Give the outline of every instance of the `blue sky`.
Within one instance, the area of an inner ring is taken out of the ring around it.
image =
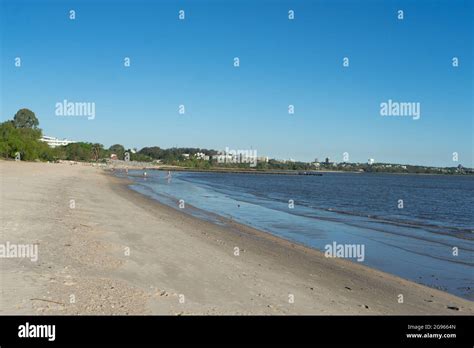
[[[445,166],[458,165],[473,166],[473,77],[473,32],[474,12],[472,1],[258,1],[142,1],[48,1],[0,0],[2,4],[0,27],[2,40],[1,53],[1,119],[11,119],[18,109],[26,107],[37,113],[44,134],[69,139],[102,143],[107,146],[117,143],[139,148],[146,146],[256,149],[259,155],[308,161],[328,157],[340,162],[344,152],[348,152],[350,161],[366,161],[371,157],[377,161]],[[389,99],[402,102],[420,102],[421,118],[415,121],[408,117],[381,117],[379,104]],[[55,116],[55,104],[65,99],[75,102],[95,102],[96,118]],[[186,11],[185,21],[177,20],[180,8]],[[342,67],[342,57],[350,57],[350,67]],[[124,57],[131,57],[131,67],[123,67]],[[180,103],[186,106],[186,115],[177,113]],[[288,9],[295,10],[295,20],[288,20]],[[240,68],[233,67],[233,57],[240,57]],[[459,67],[452,68],[452,57],[459,57]],[[295,115],[288,115],[288,104],[295,105]],[[404,10],[404,21],[397,20],[398,9]],[[69,20],[70,9],[76,10],[76,20]],[[459,153],[459,162],[452,162],[452,152]],[[22,67],[15,67],[15,57],[21,57]]]

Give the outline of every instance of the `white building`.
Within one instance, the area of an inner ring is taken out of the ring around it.
[[[375,160],[373,158],[369,158],[368,160],[368,164],[371,165],[375,163]]]
[[[204,154],[205,153],[199,152],[195,154],[195,156],[197,159],[204,160],[209,160],[210,158],[209,156]]]
[[[73,143],[77,142],[75,141],[64,139],[59,139],[54,137],[46,136],[41,136],[43,137],[39,140],[45,142],[52,148],[53,148],[60,146],[64,146]]]
[[[214,160],[217,160],[218,163],[234,163],[236,160],[236,156],[230,155],[232,154],[222,153],[224,154],[219,153],[219,154],[212,156],[213,161]]]

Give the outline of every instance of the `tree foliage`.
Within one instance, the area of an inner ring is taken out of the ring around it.
[[[18,110],[13,119],[13,123],[16,128],[26,128],[35,129],[39,126],[39,122],[37,118],[36,117],[35,113],[28,109],[24,108],[19,110]]]
[[[148,156],[153,159],[158,159],[166,163],[173,163],[186,160],[182,154],[188,154],[193,157],[196,153],[204,153],[205,155],[212,156],[217,154],[218,152],[214,150],[203,149],[197,148],[178,148],[174,147],[169,149],[162,149],[156,146],[154,147],[148,147],[142,148],[138,153]]]
[[[53,153],[46,143],[39,141],[42,135],[41,130],[37,128],[36,129],[28,128],[16,128],[13,121],[7,121],[0,124],[0,156],[6,158],[16,158],[17,154],[19,154],[21,160],[37,160],[35,159],[49,160],[53,160]]]
[[[119,144],[116,144],[111,146],[110,145],[109,150],[110,154],[116,154],[119,159],[124,159],[124,155],[126,151],[123,145]]]
[[[20,109],[15,115],[13,119],[0,124],[0,157],[7,158],[15,158],[19,156],[21,160],[43,160],[47,161],[60,160],[87,161],[104,161],[109,158],[111,154],[116,154],[120,160],[125,159],[125,153],[129,152],[129,159],[133,161],[148,162],[154,160],[159,160],[165,164],[176,165],[184,167],[201,169],[224,168],[249,168],[249,163],[218,163],[215,158],[205,159],[199,159],[196,153],[203,153],[210,157],[215,156],[218,151],[196,148],[177,148],[163,149],[157,146],[144,148],[137,152],[126,149],[122,144],[114,144],[107,149],[101,144],[95,143],[79,142],[53,148],[48,147],[47,143],[41,141],[42,131],[39,127],[39,122],[32,110]],[[446,168],[439,168],[410,165],[375,163],[370,165],[366,163],[321,163],[316,166],[310,163],[302,162],[280,161],[271,159],[267,162],[258,162],[254,170],[297,170],[301,171],[316,170],[330,170],[375,173],[422,173],[445,174],[474,174],[473,170],[464,168],[460,165],[456,167]]]

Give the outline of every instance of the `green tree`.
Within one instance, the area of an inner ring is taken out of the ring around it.
[[[119,159],[124,159],[124,156],[125,150],[124,146],[119,144],[115,144],[115,145],[110,146],[109,151],[112,154],[116,154]]]
[[[38,119],[36,118],[35,113],[28,109],[24,108],[25,109],[20,109],[15,115],[13,121],[14,126],[17,128],[26,128],[35,129],[38,127],[39,123]]]
[[[44,160],[53,160],[53,150],[45,143],[40,141],[41,135],[41,131],[39,128],[35,129],[27,128],[16,128],[11,120],[0,124],[0,156],[6,158],[15,158],[17,153],[19,153],[22,160],[35,160],[39,159]]]
[[[91,148],[92,153],[91,156],[93,160],[97,162],[101,156],[101,154],[103,150],[103,145],[101,144],[96,143],[92,145],[92,150]]]
[[[88,161],[91,159],[92,151],[92,144],[88,143],[79,142],[77,143],[72,143],[65,146],[64,147],[65,155],[67,160],[80,161]]]

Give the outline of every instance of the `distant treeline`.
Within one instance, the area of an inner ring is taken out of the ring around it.
[[[32,161],[36,160],[45,161],[67,160],[80,161],[104,161],[111,158],[112,155],[118,159],[125,160],[151,162],[157,160],[166,164],[176,164],[187,159],[182,154],[189,154],[194,155],[199,152],[209,156],[216,155],[218,151],[195,148],[180,148],[162,149],[158,147],[146,147],[137,152],[131,149],[126,149],[123,145],[117,144],[111,146],[107,149],[100,143],[79,142],[53,148],[49,147],[48,144],[40,140],[42,137],[42,131],[39,127],[39,122],[34,112],[28,109],[21,109],[14,115],[13,119],[0,123],[0,157]]]
[[[9,120],[0,124],[0,157],[7,158],[15,158],[30,161],[38,160],[43,161],[52,161],[63,160],[104,162],[109,159],[113,159],[147,162],[158,162],[164,164],[191,168],[210,169],[214,167],[225,168],[238,168],[249,169],[249,163],[219,163],[214,157],[220,153],[215,150],[196,148],[175,148],[163,149],[157,146],[145,147],[138,151],[134,149],[127,149],[121,144],[112,145],[107,149],[101,144],[97,143],[79,142],[53,148],[49,147],[45,142],[41,141],[42,134],[38,120],[33,112],[27,109],[21,109],[14,115],[13,120]],[[362,172],[449,174],[473,174],[472,169],[464,169],[461,165],[449,168],[440,168],[420,166],[376,163],[372,164],[362,163],[332,163],[327,162],[315,163],[270,160],[266,161],[258,161],[255,167],[251,168],[257,170],[295,170],[302,171],[325,170]]]
[[[209,162],[207,161],[199,160],[195,158],[196,154],[201,153],[211,158],[218,153],[218,151],[198,148],[175,148],[163,149],[157,146],[151,147],[145,147],[138,151],[139,154],[146,156],[153,160],[159,160],[163,163],[168,164],[177,164],[184,161],[188,161],[193,166],[198,166],[198,163],[205,162]],[[189,155],[189,159],[184,157],[184,154]]]

